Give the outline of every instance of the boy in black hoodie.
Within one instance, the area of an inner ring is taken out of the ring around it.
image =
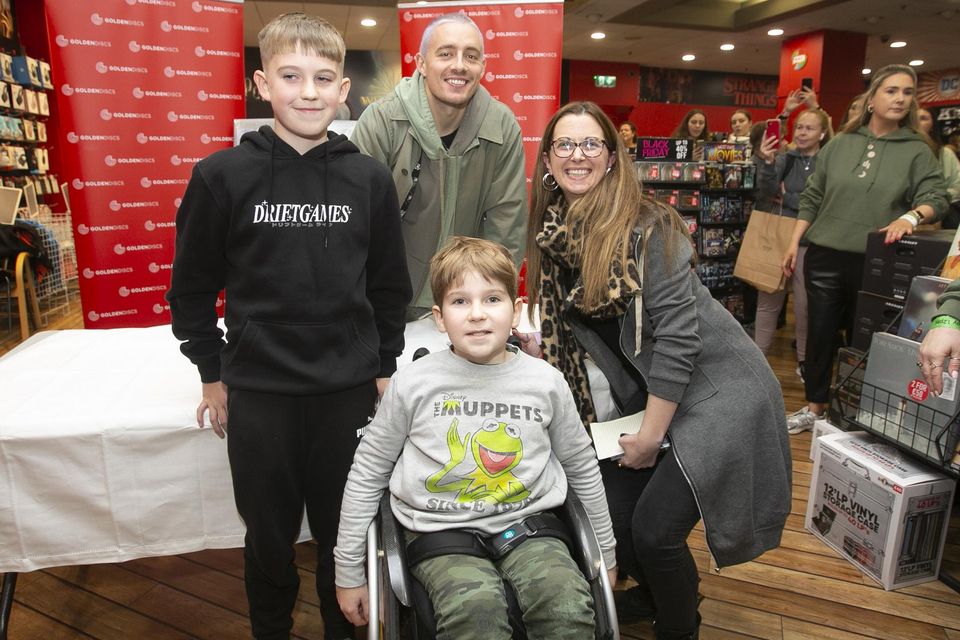
[[[229,413],[228,453],[237,508],[247,527],[245,543],[245,581],[253,633],[256,638],[288,638],[299,584],[293,549],[304,507],[318,548],[317,588],[327,639],[353,638],[352,628],[339,611],[334,589],[333,552],[343,487],[360,436],[403,348],[404,313],[411,296],[395,188],[389,171],[338,134],[326,130],[349,91],[349,79],[343,78],[344,43],[340,35],[327,21],[302,14],[285,14],[271,21],[259,34],[263,70],[253,75],[261,96],[272,104],[276,124],[245,135],[237,147],[215,153],[196,165],[176,217],[177,241],[169,299],[175,337],[184,341],[180,349],[199,368],[203,397],[196,414],[201,427],[205,411],[217,436],[224,437]],[[216,302],[220,290],[225,288],[227,341],[217,326]]]

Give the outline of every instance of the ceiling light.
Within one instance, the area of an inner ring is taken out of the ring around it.
[[[590,37],[595,40],[601,40],[605,38],[606,34],[603,32],[598,31],[596,32],[591,33]]]
[[[361,25],[365,27],[373,27],[377,25],[377,21],[375,19],[369,18],[365,18],[360,21]]]
[[[682,56],[682,60],[686,62],[694,61],[697,57],[693,54],[685,54]]]
[[[424,5],[428,4],[428,1],[426,0],[419,0],[415,3],[418,5]]]
[[[868,68],[863,68],[861,72],[864,75],[869,75],[872,73],[872,69]]]
[[[779,36],[783,35],[784,31],[783,29],[778,28],[774,28],[769,30],[768,29],[767,35],[772,36]]]
[[[731,43],[725,43],[720,45],[720,49],[723,51],[731,51],[735,49],[735,45]]]
[[[909,65],[914,67],[923,65],[924,64],[924,60],[920,59],[916,59],[909,61]]]
[[[902,48],[908,45],[905,41],[893,41],[895,42],[891,42],[889,46],[892,48]]]

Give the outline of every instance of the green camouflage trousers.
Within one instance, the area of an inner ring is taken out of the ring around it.
[[[503,580],[509,582],[516,592],[529,640],[591,640],[594,636],[594,618],[592,598],[586,581],[563,542],[555,538],[528,538],[499,561],[459,554],[441,556],[423,561],[411,569],[413,575],[421,582],[430,598],[436,614],[437,640],[510,640],[511,630],[507,616]]]

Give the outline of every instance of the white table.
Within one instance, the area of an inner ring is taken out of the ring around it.
[[[168,325],[144,329],[80,330],[46,332],[35,335],[0,360],[0,572],[24,572],[55,566],[124,561],[144,557],[243,546],[244,526],[235,509],[225,443],[210,428],[198,429],[194,418],[200,387],[198,372],[181,353]],[[414,349],[424,346],[432,351],[446,346],[446,336],[437,332],[431,319],[407,325],[407,351],[399,362],[408,363]],[[303,538],[310,538],[304,521]]]

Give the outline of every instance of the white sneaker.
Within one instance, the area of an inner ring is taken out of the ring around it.
[[[823,414],[818,415],[808,409],[808,407],[804,407],[799,410],[787,416],[788,434],[795,435],[808,430],[812,429],[816,420],[825,418]]]

